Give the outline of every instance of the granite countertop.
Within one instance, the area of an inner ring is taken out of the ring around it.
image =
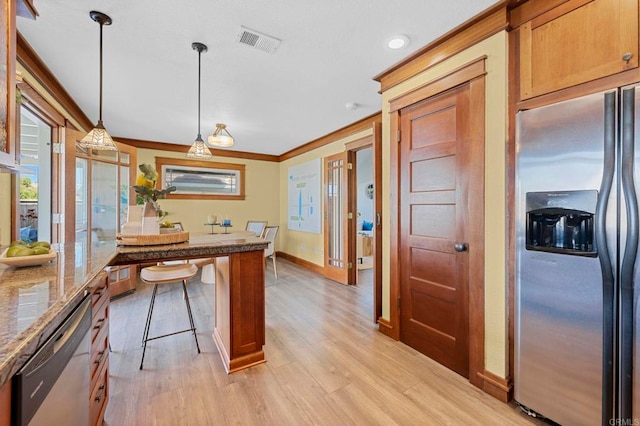
[[[133,264],[148,261],[221,256],[234,253],[266,249],[268,243],[264,240],[241,232],[228,234],[191,234],[189,242],[158,246],[117,246],[113,240],[89,246],[82,243],[72,243],[53,247],[58,253],[56,258],[44,265],[20,268],[9,267],[0,263],[0,387],[4,385],[24,364],[36,350],[55,330],[80,302],[87,292],[87,287],[106,266]]]
[[[110,263],[114,266],[139,263],[151,260],[170,260],[190,258],[223,256],[234,253],[266,249],[269,243],[263,239],[255,237],[252,232],[241,231],[227,234],[191,233],[189,242],[167,245],[133,246],[118,246],[117,251],[117,257]]]
[[[93,246],[89,249],[86,245],[79,243],[53,247],[57,252],[57,257],[44,265],[19,268],[11,267],[0,264],[0,387],[19,370],[35,351],[56,329],[84,297],[88,285],[116,255],[112,242]]]

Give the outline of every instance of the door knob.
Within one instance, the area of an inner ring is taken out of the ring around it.
[[[457,242],[454,246],[455,251],[460,252],[462,252],[467,251],[468,247],[467,243]]]

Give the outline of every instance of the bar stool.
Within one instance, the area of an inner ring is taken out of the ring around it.
[[[198,352],[200,354],[200,350],[197,338],[195,326],[188,296],[186,282],[197,273],[197,267],[192,264],[174,264],[170,265],[157,265],[141,269],[140,277],[146,283],[155,285],[152,294],[142,341],[143,345],[143,352],[140,367],[142,370],[147,343],[149,341],[177,334],[192,331],[195,339]],[[163,284],[172,283],[178,281],[182,281],[183,294],[186,305],[191,328],[162,335],[149,338],[149,333],[151,321],[158,285]]]
[[[163,261],[162,264],[167,265],[183,264],[187,263],[192,264],[202,269],[201,273],[201,277],[200,281],[204,284],[215,284],[215,279],[214,258],[196,258],[198,259],[181,260],[167,261]]]

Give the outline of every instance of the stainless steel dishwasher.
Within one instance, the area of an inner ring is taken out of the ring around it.
[[[51,425],[86,426],[89,421],[91,299],[88,295],[45,343],[37,351],[14,377],[13,396],[13,411],[12,424],[17,425]]]

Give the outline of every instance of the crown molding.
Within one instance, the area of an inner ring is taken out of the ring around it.
[[[164,142],[143,140],[116,136],[112,136],[113,139],[117,141],[137,148],[169,151],[174,152],[187,153],[190,146]],[[210,149],[214,157],[223,157],[275,162],[279,162],[279,157],[276,155],[263,154],[212,148]]]
[[[17,31],[17,45],[16,56],[17,60],[31,75],[67,112],[72,118],[86,130],[93,128],[94,124],[86,115],[59,81],[21,34]]]
[[[279,156],[279,161],[281,162],[329,144],[355,133],[372,128],[374,122],[381,121],[382,115],[381,111],[378,111],[353,123],[305,144],[286,152]]]

